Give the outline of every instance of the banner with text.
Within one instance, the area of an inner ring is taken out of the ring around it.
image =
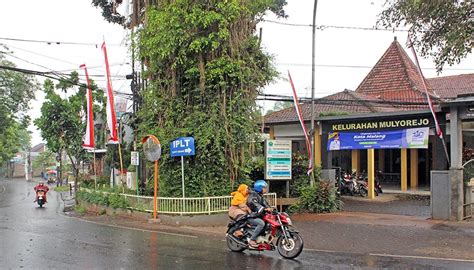
[[[423,127],[421,128],[417,128],[385,131],[367,132],[330,132],[328,139],[327,149],[331,151],[334,150],[370,149],[370,148],[377,149],[386,149],[393,148],[397,149],[404,148],[428,148],[429,128],[427,127]]]

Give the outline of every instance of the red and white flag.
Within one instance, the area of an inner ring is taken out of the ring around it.
[[[307,174],[310,175],[313,170],[313,158],[311,144],[308,133],[306,127],[304,123],[304,119],[301,112],[300,108],[296,91],[289,71],[288,72],[289,80],[292,88],[293,94],[293,99],[295,107],[296,112],[305,136],[306,145],[308,152],[309,163],[308,168]]]
[[[87,69],[85,64],[83,64],[79,66],[85,70],[85,72],[87,85],[86,96],[87,107],[86,118],[86,129],[83,141],[83,148],[88,149],[94,149],[95,147],[94,136],[94,129],[93,108],[93,104],[92,93]]]
[[[109,66],[107,53],[105,41],[102,45],[102,50],[104,54],[105,64],[106,77],[107,87],[107,100],[106,107],[107,123],[110,134],[109,143],[114,144],[118,143],[116,114],[114,100],[112,84],[110,74],[110,70]]]
[[[443,138],[443,132],[439,125],[433,105],[430,95],[428,92],[427,84],[426,83],[425,78],[422,72],[421,67],[418,60],[417,55],[412,42],[410,34],[408,34],[408,44],[411,49],[412,53],[413,53],[417,68],[421,76],[424,90],[425,92],[429,107],[433,117],[435,123],[436,133],[439,138]]]

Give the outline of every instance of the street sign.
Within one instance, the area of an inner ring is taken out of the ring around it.
[[[135,151],[132,151],[131,154],[131,165],[135,166],[139,166],[139,152]]]
[[[170,149],[171,157],[188,156],[190,156],[195,155],[195,151],[194,138],[190,137],[181,137],[171,142]]]
[[[267,140],[265,146],[266,156],[265,179],[270,180],[288,180],[292,178],[292,144],[291,140]]]

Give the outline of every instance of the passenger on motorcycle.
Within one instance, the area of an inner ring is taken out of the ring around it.
[[[38,192],[40,190],[44,191],[44,200],[46,204],[47,200],[46,194],[49,190],[49,189],[46,185],[45,186],[43,182],[39,182],[39,184],[34,187],[35,192]],[[37,200],[37,196],[35,200],[34,202],[38,201]]]
[[[256,218],[249,218],[247,221],[255,227],[250,239],[249,244],[252,247],[258,247],[256,240],[259,235],[265,226],[264,220],[260,218],[265,211],[272,211],[272,209],[268,203],[263,197],[263,194],[267,193],[267,183],[263,180],[257,180],[254,184],[254,191],[250,193],[247,199],[247,204],[251,211],[255,214]]]
[[[246,203],[249,192],[248,193],[249,189],[246,184],[240,184],[237,191],[231,193],[232,196],[231,205],[229,209],[229,217],[234,220],[238,219],[242,216],[247,214],[251,212],[249,208]]]

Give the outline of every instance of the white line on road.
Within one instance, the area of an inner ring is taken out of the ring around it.
[[[402,258],[421,259],[431,260],[448,261],[463,262],[474,263],[474,260],[465,259],[445,258],[430,257],[420,256],[401,255],[383,254],[370,253],[369,255],[373,256],[384,257]]]
[[[63,216],[70,218],[75,218],[81,220],[81,221],[99,225],[117,228],[132,230],[144,232],[148,232],[166,235],[177,236],[181,237],[194,238],[198,238],[197,236],[191,235],[182,234],[174,233],[159,231],[150,230],[123,226],[117,225],[106,224],[98,222],[87,220],[82,219],[75,217],[70,217],[66,215]]]

